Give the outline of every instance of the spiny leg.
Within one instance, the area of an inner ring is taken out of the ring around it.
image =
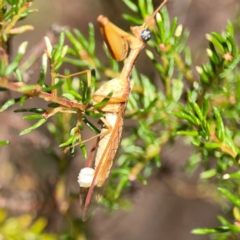
[[[55,78],[53,79],[52,80],[52,85],[56,84],[55,83],[55,79],[57,77],[59,77],[65,79],[76,76],[81,75],[86,73],[87,75],[88,88],[89,87],[91,86],[91,74],[92,76],[91,70],[87,69],[89,70],[86,70],[82,71],[67,75],[65,75],[57,73],[55,74]],[[53,89],[52,91],[54,91]]]
[[[68,152],[70,149],[74,147],[92,140],[99,137],[103,137],[107,135],[112,131],[112,127],[105,118],[100,118],[103,123],[104,123],[107,128],[107,131],[101,132],[98,134],[85,140],[74,144],[70,146],[65,148],[64,151],[64,153]]]
[[[62,78],[65,79],[76,76],[87,73],[87,79],[88,87],[91,87],[91,70],[85,70],[83,71],[78,72],[71,74],[65,75],[57,73],[54,73],[54,75],[52,75],[52,86],[55,85],[55,81],[56,77]],[[53,89],[50,94],[54,101],[55,100],[57,100],[54,98],[57,98],[57,94],[56,89]],[[72,101],[68,100],[68,102],[72,103],[72,107],[71,104],[68,104],[70,108],[74,108],[76,104],[79,105],[74,101]],[[80,110],[83,110],[89,107],[86,105],[85,104],[85,108],[80,108],[76,107]],[[65,104],[62,106],[68,107]]]

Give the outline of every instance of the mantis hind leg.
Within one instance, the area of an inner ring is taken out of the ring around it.
[[[64,79],[70,78],[76,76],[84,74],[88,75],[87,76],[87,81],[88,87],[91,87],[92,81],[91,82],[92,75],[92,71],[88,69],[89,70],[86,70],[78,72],[71,74],[65,75],[57,73],[52,76],[52,81],[51,83],[53,87],[55,84],[55,79],[58,77]],[[56,95],[56,89],[53,89],[51,93],[55,95]]]
[[[67,75],[63,75],[58,73],[57,72],[56,77],[64,78],[65,79],[76,76],[84,74],[87,74],[87,80],[89,88],[91,85],[91,78],[92,74],[91,70],[87,69],[88,70],[85,70],[71,74]]]
[[[112,131],[112,127],[105,118],[100,118],[103,123],[105,124],[106,128],[105,127],[106,131],[102,132],[101,132],[98,134],[85,140],[74,144],[70,146],[65,148],[64,151],[64,153],[68,152],[70,149],[74,147],[80,145],[78,144],[82,144],[97,138],[106,136],[107,135]]]

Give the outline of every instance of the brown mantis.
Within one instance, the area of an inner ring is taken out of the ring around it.
[[[123,125],[123,116],[131,89],[130,82],[131,73],[136,59],[141,51],[145,46],[147,41],[151,38],[151,32],[146,28],[157,13],[168,0],[164,0],[152,15],[147,20],[142,26],[130,27],[132,35],[124,31],[113,24],[105,17],[101,15],[97,19],[99,23],[101,32],[105,42],[112,57],[118,61],[122,61],[125,60],[123,68],[118,78],[113,79],[101,86],[92,96],[94,104],[99,103],[111,92],[113,93],[106,105],[100,111],[105,114],[101,119],[104,124],[100,134],[92,149],[85,166],[79,173],[78,181],[80,186],[80,200],[83,211],[82,220],[86,221],[100,200],[106,186],[116,153],[120,143]],[[95,155],[93,158],[94,152],[95,150]]]

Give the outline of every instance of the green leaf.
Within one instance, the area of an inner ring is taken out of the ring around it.
[[[81,46],[81,50],[83,46],[83,49],[88,49],[89,45],[88,47],[89,44],[87,40],[86,39],[78,29],[74,29],[74,33],[75,33],[77,37],[77,41],[79,41],[80,42],[82,47]]]
[[[213,44],[211,43],[209,44],[210,48],[211,49],[207,49],[207,53],[210,60],[210,61],[215,68],[215,65],[218,66],[222,63],[217,53]]]
[[[217,172],[216,169],[211,169],[206,171],[201,173],[200,176],[201,179],[207,179],[212,177],[216,175]]]
[[[230,147],[232,151],[233,151],[236,156],[239,154],[239,149],[236,145],[233,139],[232,138],[232,137],[229,131],[226,131],[226,133],[224,139],[225,144],[229,146],[227,147]]]
[[[86,159],[87,157],[87,149],[84,143],[83,145],[82,142],[79,146],[81,149],[83,158]]]
[[[63,97],[68,99],[72,101],[76,99],[75,98],[71,93],[63,93],[62,96]]]
[[[240,178],[240,171],[237,171],[233,173],[228,173],[223,175],[223,179],[236,178]]]
[[[48,119],[40,119],[40,120],[29,128],[26,129],[20,132],[20,136],[28,133],[39,127],[44,124],[47,120]]]
[[[56,108],[60,106],[60,104],[53,102],[49,103],[47,106],[50,108]]]
[[[86,49],[91,56],[94,56],[95,48],[95,38],[94,25],[91,23],[89,23],[89,48]]]
[[[117,186],[116,189],[115,193],[114,194],[114,199],[117,199],[120,195],[122,190],[127,184],[129,180],[128,177],[128,175],[124,175],[126,176],[121,177],[120,181],[119,181]]]
[[[139,174],[137,176],[137,180],[139,180],[145,187],[147,185],[147,181],[144,177]],[[129,179],[128,180],[129,182]]]
[[[169,34],[167,41],[167,43],[170,39],[170,38],[174,37],[175,32],[177,27],[178,21],[179,20],[175,17],[172,22],[171,28]]]
[[[216,119],[216,125],[217,123],[216,130],[216,134],[219,140],[222,142],[224,141],[225,133],[225,128],[223,123],[222,118],[220,114],[220,113],[216,107],[213,107],[214,114]]]
[[[219,191],[229,199],[232,203],[238,207],[240,207],[240,198],[237,196],[228,191],[227,189],[223,188],[218,188]]]
[[[199,125],[200,127],[201,123],[199,119],[195,114],[195,113],[190,110],[191,111],[187,111],[183,110],[186,115],[187,113],[190,117],[191,115],[191,117],[193,120],[195,125]]]
[[[26,42],[26,41],[22,43],[19,47],[17,55],[13,61],[8,65],[5,71],[5,75],[7,76],[11,74],[14,70],[15,71],[20,62],[20,61],[25,53],[28,42]]]
[[[81,100],[82,100],[82,96],[78,93],[73,90],[70,90],[65,93],[67,94],[72,94],[70,95],[74,96],[74,98]]]
[[[130,9],[134,12],[137,12],[138,10],[138,9],[137,5],[132,2],[133,1],[127,0],[123,0],[123,1],[128,7]]]
[[[141,25],[142,24],[142,20],[140,19],[138,19],[132,16],[133,15],[126,14],[122,14],[122,17],[126,20],[132,23],[133,24],[137,25]]]
[[[68,140],[63,143],[60,144],[59,147],[65,147],[71,145],[73,142],[75,138],[76,140],[76,135],[71,135],[73,136],[70,136]]]
[[[202,128],[203,132],[202,130],[202,136],[206,139],[204,140],[209,141],[210,137],[210,128],[209,124],[205,118],[202,122]]]
[[[184,85],[181,79],[177,79],[173,81],[172,88],[172,94],[173,100],[177,102],[180,98],[182,94]]]
[[[178,131],[177,130],[176,135],[191,136],[195,137],[199,135],[199,132],[197,131]]]
[[[196,113],[200,121],[203,121],[204,118],[202,112],[200,108],[196,102],[189,101],[189,103],[194,112]]]
[[[237,66],[240,62],[240,54],[238,54],[228,66],[225,71],[224,71],[219,75],[221,79],[222,78],[227,77]]]
[[[34,114],[32,115],[24,116],[23,119],[28,120],[32,120],[42,118],[42,114]]]
[[[174,112],[173,110],[172,114],[179,118],[180,118],[184,119],[193,124],[195,124],[195,122],[191,115],[189,115],[183,112]]]
[[[224,55],[225,50],[224,52],[224,48],[222,44],[223,44],[224,40],[221,39],[223,38],[219,36],[221,35],[214,33],[213,32],[210,36],[210,34],[206,34],[206,36],[207,40],[208,40],[214,44],[214,46],[216,46],[222,55],[223,53]]]
[[[139,121],[138,135],[143,137],[143,139],[142,139],[146,144],[150,145],[155,143],[155,139],[152,131],[150,130],[148,125],[147,122],[146,122],[142,120]]]
[[[43,113],[47,111],[45,109],[37,108],[27,108],[25,109],[18,109],[13,111],[17,113],[22,112],[30,112],[39,113]]]
[[[205,96],[203,100],[202,109],[202,113],[205,119],[207,117],[208,113],[209,101],[208,97]]]
[[[156,104],[159,99],[158,98],[157,96],[156,98],[151,101],[150,102],[148,106],[144,106],[144,109],[139,109],[139,111],[136,113],[144,115],[145,113],[149,113],[150,110],[155,107]],[[137,105],[135,109],[138,109],[138,108]]]
[[[36,234],[39,234],[43,231],[47,224],[47,219],[42,217],[41,217],[37,219],[33,224],[30,229],[31,231],[32,232]]]
[[[3,141],[0,141],[0,146],[4,146],[9,144],[10,142],[7,140]]]
[[[86,110],[85,113],[89,116],[93,118],[99,118],[104,117],[104,114],[103,113],[95,112],[88,110]]]
[[[145,76],[141,74],[141,80],[143,91],[144,96],[143,101],[143,107],[146,108],[151,104],[154,99],[156,99],[156,98],[153,93],[155,92],[155,88],[151,83],[149,79]]]
[[[17,68],[14,72],[16,76],[16,78],[19,82],[23,82],[23,77],[21,72],[19,68]]]
[[[60,87],[64,84],[64,81],[58,81],[55,85],[47,87],[42,88],[42,91],[47,92],[49,92]]]
[[[58,45],[57,45],[56,49],[54,49],[52,54],[51,61],[51,62],[56,64],[57,62],[58,61],[63,49],[63,46],[65,38],[65,37],[63,30],[60,34],[59,39]]]
[[[37,91],[37,90],[39,86],[37,85],[24,85],[26,86],[22,86],[22,87],[17,89],[18,92],[23,93],[27,93],[33,91]]]
[[[14,98],[16,99],[11,99],[4,103],[2,107],[0,108],[0,112],[2,112],[7,109],[11,106],[20,101],[21,98]]]
[[[240,231],[240,227],[236,225],[231,224],[230,222],[221,216],[218,216],[218,220],[222,223],[221,224],[229,228],[229,231],[239,233]]]
[[[146,12],[146,8],[147,9],[145,4],[145,0],[138,0],[138,8],[140,11],[141,16],[145,16]]]
[[[234,38],[232,36],[228,35],[227,37],[227,41],[230,43],[231,47],[231,53],[234,57],[237,53],[237,49],[236,42]]]
[[[220,233],[229,232],[229,228],[227,227],[222,227],[218,228],[212,228],[214,229],[206,228],[201,228],[192,230],[191,233],[194,234],[202,235],[207,234]]]
[[[96,127],[84,116],[83,115],[82,119],[84,122],[88,127],[89,128],[94,132],[98,134],[100,133],[100,130]]]
[[[147,14],[147,15],[151,15],[154,11],[153,3],[152,0],[146,0]]]
[[[21,106],[23,106],[25,102],[28,98],[28,96],[27,95],[23,95],[20,99],[19,104]]]
[[[113,95],[113,91],[112,91],[99,103],[94,105],[94,108],[97,109],[103,108],[109,101],[112,95]]]
[[[229,36],[234,37],[234,29],[233,25],[229,20],[227,23],[227,32],[228,36],[231,35]]]
[[[205,142],[204,145],[207,149],[221,149],[221,147],[220,143],[210,142]]]
[[[63,63],[63,59],[67,52],[68,46],[66,45],[67,46],[63,46],[62,50],[58,59],[55,63],[54,68],[54,72],[57,72]]]
[[[0,60],[0,77],[1,77],[5,76],[6,62],[6,60],[2,58]]]
[[[46,54],[43,54],[42,59],[42,64],[40,72],[40,74],[39,78],[37,82],[40,86],[43,86],[46,76],[47,72],[47,63],[48,59]]]

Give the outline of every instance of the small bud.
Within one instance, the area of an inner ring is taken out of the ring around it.
[[[165,44],[161,43],[160,45],[159,43],[159,49],[163,52],[165,52]]]
[[[197,66],[196,67],[196,71],[200,74],[204,73],[203,72],[203,69],[201,67]]]
[[[154,55],[153,54],[150,50],[146,50],[146,53],[147,55],[151,60],[154,59]]]
[[[199,83],[196,81],[194,81],[193,86],[194,89],[197,90],[199,89]]]
[[[227,61],[232,61],[233,57],[230,53],[225,53],[223,56],[223,58]]]
[[[183,27],[180,23],[180,26],[179,24],[175,31],[175,35],[176,37],[180,37],[182,33]]]
[[[161,22],[162,20],[162,18],[159,12],[158,14],[157,12],[156,17],[157,22]]]
[[[213,54],[212,50],[208,49],[207,48],[207,53],[210,58],[211,56],[212,58]]]
[[[234,225],[237,226],[239,229],[240,227],[240,222],[236,221],[235,220]]]
[[[207,40],[210,41],[212,40],[212,36],[209,34],[207,34],[205,35]]]
[[[46,45],[48,55],[49,55],[50,58],[52,54],[52,45],[49,38],[48,37],[44,37]]]
[[[74,77],[72,80],[72,86],[75,91],[78,91],[80,87],[80,82],[78,78]]]
[[[66,55],[68,48],[68,46],[66,44],[63,48],[62,52],[61,53],[61,58],[64,58],[65,54]]]
[[[25,54],[28,43],[26,40],[25,42],[24,42],[19,46],[18,53],[23,54]]]
[[[28,2],[26,3],[25,4],[26,7],[31,7],[32,6],[32,2]]]
[[[132,173],[131,173],[128,178],[129,178],[129,181],[135,181],[136,179],[136,175]]]
[[[230,177],[230,175],[228,174],[224,174],[223,177],[223,179],[229,179]]]
[[[42,57],[42,66],[45,68],[43,69],[47,69],[47,56],[45,52]]]

